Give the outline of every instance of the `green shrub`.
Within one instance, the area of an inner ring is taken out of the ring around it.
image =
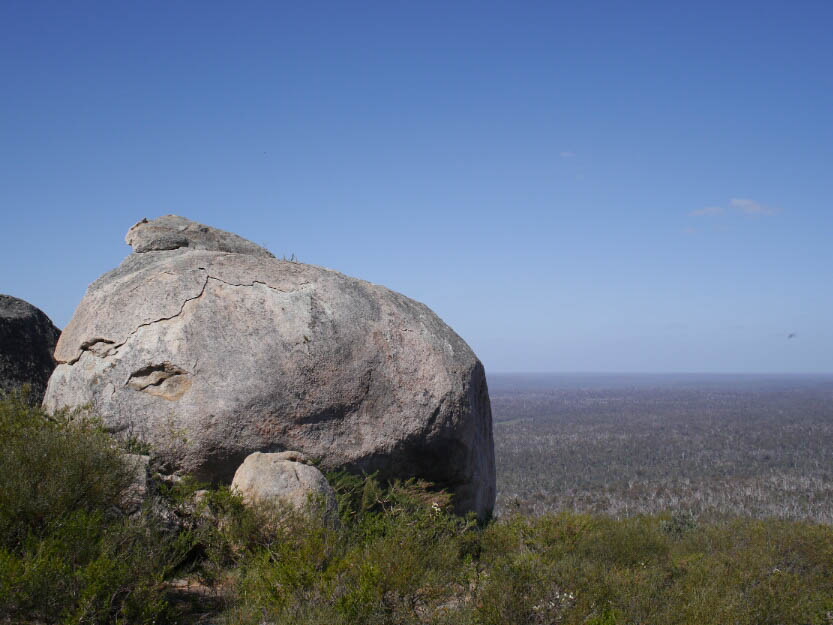
[[[129,482],[130,476],[118,450],[96,422],[77,413],[62,412],[48,417],[40,409],[30,406],[20,394],[13,394],[0,401],[0,545],[13,550],[30,533],[37,535],[50,531],[50,525],[78,509],[93,510],[107,507],[118,501],[119,496]]]
[[[176,560],[180,541],[163,535],[149,517],[127,520],[118,509],[120,497],[131,477],[116,446],[94,421],[74,412],[48,416],[18,395],[10,395],[0,400],[0,620],[81,623],[128,623],[163,622],[167,609],[161,584]]]
[[[697,528],[697,522],[695,517],[690,512],[684,511],[676,511],[668,518],[662,518],[660,525],[661,530],[670,536],[676,538],[680,538],[685,534]]]
[[[417,622],[417,615],[430,613],[436,606],[468,586],[472,547],[470,538],[464,550],[462,537],[475,532],[476,520],[457,518],[448,512],[449,497],[424,483],[409,481],[383,485],[373,475],[365,478],[340,473],[327,476],[337,494],[342,525],[338,531],[312,522],[290,510],[271,511],[281,519],[269,545],[260,547],[240,543],[232,531],[248,514],[260,515],[260,525],[274,523],[266,509],[226,510],[231,514],[219,523],[237,556],[236,567],[235,600],[229,612],[232,622],[245,623],[261,618],[277,623],[393,623]]]

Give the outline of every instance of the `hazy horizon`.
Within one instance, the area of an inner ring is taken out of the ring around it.
[[[716,389],[740,391],[766,391],[795,390],[813,388],[833,392],[833,373],[733,373],[628,372],[493,372],[486,370],[490,394],[509,392],[514,393],[584,389],[626,389],[630,388],[653,389]]]

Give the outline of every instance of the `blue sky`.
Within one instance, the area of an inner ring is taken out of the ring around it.
[[[7,2],[0,4],[0,290],[37,304],[62,328],[89,284],[128,255],[123,233],[138,219],[173,213],[238,233],[274,251],[380,283],[428,304],[473,346],[489,371],[728,372],[833,372],[833,36],[833,4],[826,2],[585,2],[326,3],[240,2]]]

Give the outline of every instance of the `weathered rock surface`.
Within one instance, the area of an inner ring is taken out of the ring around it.
[[[166,215],[151,221],[143,219],[129,229],[125,237],[125,242],[133,248],[134,252],[139,253],[187,248],[194,250],[202,250],[246,254],[270,258],[275,258],[269,251],[233,233],[200,224],[175,215]]]
[[[379,471],[380,478],[419,477],[442,484],[454,493],[458,511],[474,510],[483,517],[493,508],[495,487],[491,410],[483,367],[466,343],[424,305],[382,287],[315,266],[278,260],[258,246],[213,229],[173,216],[136,224],[126,238],[144,252],[131,254],[120,266],[92,283],[58,343],[55,354],[59,364],[52,376],[44,402],[46,409],[90,404],[111,430],[146,442],[174,468],[193,473],[199,478],[228,482],[241,462],[252,452],[296,449],[319,461],[324,470]]]
[[[40,402],[44,394],[48,380],[56,365],[53,354],[60,332],[42,311],[23,300],[7,295],[0,295],[0,391],[9,391],[25,384],[30,384],[33,401]]]
[[[245,502],[283,502],[300,511],[309,511],[322,518],[327,524],[335,524],[338,519],[338,508],[335,493],[320,470],[310,464],[302,454],[290,451],[279,453],[264,453],[256,452],[248,456],[237,470],[232,481],[231,488],[240,494]]]

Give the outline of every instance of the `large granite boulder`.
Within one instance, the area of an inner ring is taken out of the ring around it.
[[[41,310],[23,300],[7,295],[0,294],[0,391],[7,392],[26,384],[31,386],[31,399],[37,403],[41,401],[49,378],[56,365],[53,354],[60,332]]]
[[[126,235],[135,250],[120,266],[92,283],[59,341],[55,354],[59,364],[50,380],[43,405],[48,409],[89,404],[110,430],[145,441],[173,469],[194,473],[198,478],[228,482],[244,458],[256,451],[298,450],[319,461],[322,468],[379,473],[381,478],[418,477],[436,482],[454,492],[457,510],[487,515],[494,505],[495,481],[491,410],[483,367],[466,343],[424,305],[382,287],[315,266],[275,259],[268,251],[236,236],[172,216],[138,223]]]
[[[256,452],[248,456],[237,470],[232,481],[231,489],[242,496],[243,500],[248,503],[262,502],[286,504],[298,511],[310,513],[328,525],[338,525],[338,506],[335,493],[320,470],[310,464],[307,458],[296,452],[289,451],[278,453],[266,453]]]

